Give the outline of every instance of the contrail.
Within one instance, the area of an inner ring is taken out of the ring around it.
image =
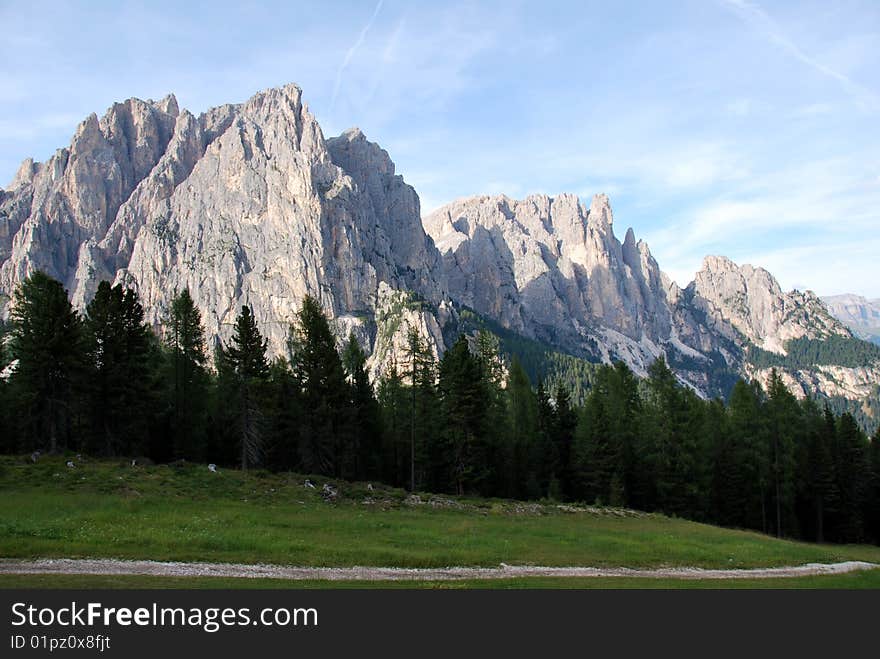
[[[769,40],[793,57],[818,72],[839,82],[850,95],[859,103],[873,109],[880,105],[880,99],[876,93],[852,80],[847,76],[816,60],[801,49],[794,41],[790,39],[772,18],[759,6],[746,0],[721,0],[721,3],[733,9],[747,24],[764,33]]]
[[[379,0],[376,5],[372,14],[368,22],[363,28],[354,44],[349,48],[337,72],[334,87],[330,108],[331,113],[333,110],[340,90],[343,74],[356,52],[363,43],[368,33],[379,13],[382,7],[384,0]]]

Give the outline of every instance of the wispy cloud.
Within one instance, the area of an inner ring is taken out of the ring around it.
[[[745,23],[768,39],[772,43],[792,57],[821,74],[837,81],[862,109],[873,111],[880,109],[880,95],[837,70],[832,68],[808,53],[796,43],[774,19],[758,5],[747,0],[720,0],[722,4],[733,10]]]
[[[331,113],[335,106],[341,87],[343,75],[357,51],[363,44],[382,7],[384,0],[379,0],[376,5],[370,18],[361,30],[355,42],[349,47],[341,64],[337,71],[330,106]]]

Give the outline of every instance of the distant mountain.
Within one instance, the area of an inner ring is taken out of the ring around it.
[[[642,375],[657,356],[664,356],[682,380],[705,396],[726,395],[737,376],[766,379],[772,366],[780,369],[794,392],[859,402],[880,378],[880,363],[811,292],[784,292],[767,271],[716,256],[707,257],[692,283],[682,290],[663,273],[646,244],[628,230],[622,243],[615,235],[609,197],[599,194],[586,205],[574,195],[526,197],[482,196],[458,200],[421,219],[418,194],[397,173],[388,153],[355,129],[326,140],[295,84],[258,93],[243,104],[219,106],[197,116],[179,108],[173,95],[157,102],[132,99],[113,105],[101,119],[92,114],[77,128],[71,143],[42,164],[26,160],[7,190],[0,190],[0,314],[7,316],[11,293],[21,280],[38,268],[63,282],[78,308],[88,302],[102,279],[137,287],[151,322],[161,331],[174,292],[187,286],[201,309],[209,336],[227,341],[240,305],[249,303],[275,354],[284,353],[288,328],[306,293],[319,299],[343,336],[353,331],[368,352],[374,377],[403,357],[407,327],[416,327],[439,356],[457,330],[489,325],[505,333],[505,346],[527,346],[533,355],[546,354],[571,372],[586,372],[580,364],[620,359]],[[535,363],[533,373],[547,373],[547,368]]]
[[[861,338],[872,341],[880,346],[880,299],[867,299],[861,296],[852,294],[833,295],[821,298],[833,315],[842,322]]]

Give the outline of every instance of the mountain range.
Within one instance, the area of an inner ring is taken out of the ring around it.
[[[833,296],[828,296],[821,298],[832,314],[852,330],[854,334],[860,338],[872,341],[880,346],[880,299],[866,299],[865,297],[853,294],[842,294]]]
[[[519,201],[505,196],[479,196],[456,200],[422,218],[418,193],[398,174],[388,153],[356,128],[326,139],[295,84],[260,92],[244,103],[219,106],[197,116],[180,109],[173,94],[159,101],[131,99],[113,105],[102,118],[90,114],[78,127],[70,144],[42,163],[25,160],[8,188],[0,190],[0,313],[7,317],[13,290],[30,272],[40,269],[63,282],[76,306],[83,308],[103,279],[137,288],[151,324],[161,330],[174,294],[187,286],[202,312],[208,337],[228,341],[240,305],[249,304],[274,354],[284,354],[289,327],[305,294],[318,298],[343,337],[353,332],[369,354],[373,377],[401,358],[408,326],[416,327],[438,356],[468,314],[536,344],[588,362],[624,361],[640,375],[657,356],[664,356],[681,380],[705,396],[726,395],[735,377],[753,377],[764,383],[776,367],[797,396],[818,396],[862,411],[864,418],[875,419],[880,353],[854,335],[868,336],[880,326],[877,303],[850,297],[821,300],[810,291],[785,292],[767,270],[708,255],[692,282],[682,289],[663,273],[646,243],[627,230],[622,243],[616,236],[610,198],[598,193],[586,204],[577,195],[533,195]]]

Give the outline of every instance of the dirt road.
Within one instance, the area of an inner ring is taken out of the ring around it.
[[[880,567],[871,563],[852,561],[829,564],[808,564],[797,566],[745,569],[707,569],[691,567],[660,568],[650,569],[578,567],[514,566],[502,564],[496,567],[399,568],[395,567],[296,567],[271,565],[165,562],[134,560],[92,559],[56,559],[22,560],[2,559],[0,563],[0,574],[77,574],[100,575],[139,575],[181,577],[222,577],[265,578],[299,580],[362,580],[369,581],[491,579],[526,577],[633,577],[691,579],[730,579],[781,578],[844,573]]]

